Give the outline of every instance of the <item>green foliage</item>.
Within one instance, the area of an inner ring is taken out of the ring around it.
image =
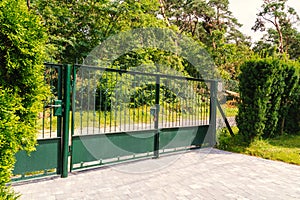
[[[26,2],[19,0],[11,1],[5,0],[0,2],[0,66],[0,136],[0,178],[1,196],[6,194],[5,184],[9,181],[14,162],[14,154],[18,151],[23,149],[29,151],[33,151],[36,141],[36,131],[35,129],[37,114],[41,109],[42,105],[42,101],[47,95],[47,89],[44,85],[43,80],[43,62],[45,58],[44,48],[46,39],[44,30],[38,17],[28,11]]]
[[[241,68],[241,73],[239,77],[240,85],[241,102],[239,105],[239,112],[237,118],[238,127],[245,138],[249,142],[256,138],[265,137],[263,138],[273,137],[279,134],[282,134],[285,129],[285,120],[289,110],[291,103],[295,101],[295,93],[298,86],[299,88],[299,64],[295,62],[276,58],[267,58],[265,59],[254,59],[244,63]]]
[[[211,54],[217,66],[217,70],[221,77],[225,82],[225,89],[233,91],[238,91],[238,76],[240,73],[240,66],[245,60],[250,58],[253,54],[253,53],[248,46],[242,44],[238,45],[234,44],[227,44],[223,43],[223,44],[218,45],[216,49],[212,50],[211,49]]]
[[[291,83],[289,87],[295,86],[293,87],[296,87],[292,89],[295,91],[291,94],[286,94],[284,95],[291,98],[288,98],[283,102],[285,106],[283,107],[282,114],[284,114],[281,119],[281,131],[283,131],[289,133],[300,133],[300,77],[300,68],[298,64],[298,68],[290,68],[290,70],[286,72],[288,75],[286,79],[286,81],[290,82]]]
[[[0,117],[0,175],[0,191],[1,189],[0,197],[4,197],[9,190],[4,185],[9,182],[11,174],[11,169],[12,171],[15,161],[13,155],[19,150],[20,146],[19,142],[18,133],[22,130],[26,129],[26,126],[20,122],[20,118],[17,114],[17,112],[21,107],[20,103],[20,99],[10,93],[10,91],[7,91],[0,88],[0,110],[1,108]]]
[[[248,143],[246,142],[245,141],[243,135],[238,133],[238,131],[239,131],[237,127],[232,127],[233,133],[236,135],[233,137],[231,136],[227,128],[225,128],[218,130],[217,135],[218,139],[218,143],[217,147],[220,149],[228,151],[237,152],[243,152],[246,147],[247,147]]]
[[[15,200],[19,198],[19,195],[15,194],[14,191],[13,191],[8,187],[9,188],[5,187],[0,187],[0,199],[7,200]]]
[[[59,0],[47,1],[41,0],[37,0],[32,3],[32,10],[42,17],[46,28],[50,36],[47,44],[49,48],[48,53],[55,62],[67,62],[71,63],[78,62],[82,62],[85,57],[89,54],[91,50],[100,44],[109,37],[120,32],[143,27],[160,27],[164,26],[164,22],[156,18],[155,14],[159,8],[158,2],[153,0],[144,0],[138,1],[132,0],[118,1],[100,0],[96,1],[92,0],[63,1]]]

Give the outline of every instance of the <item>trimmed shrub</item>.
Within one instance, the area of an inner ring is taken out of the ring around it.
[[[292,90],[295,91],[291,94],[287,94],[288,96],[290,95],[290,98],[285,101],[284,100],[285,109],[279,113],[285,114],[281,117],[281,122],[280,120],[281,125],[280,129],[281,133],[283,131],[287,133],[300,133],[300,68],[298,64],[298,68],[293,68],[289,71],[288,72],[289,76],[287,76],[286,81],[290,81],[290,87],[296,87]],[[286,90],[289,91],[291,90]]]
[[[43,77],[43,62],[45,59],[45,50],[46,36],[41,22],[39,18],[28,10],[25,1],[21,0],[2,0],[0,3],[0,170],[0,199],[4,199],[13,198],[13,195],[5,185],[10,179],[11,173],[14,163],[14,156],[17,151],[22,150],[31,151],[35,149],[36,137],[36,125],[37,113],[42,109],[42,100],[46,98],[48,89],[44,84]]]
[[[291,112],[291,107],[293,102],[297,104],[296,98],[297,88],[299,88],[299,63],[293,61],[283,60],[276,58],[266,58],[264,59],[255,59],[245,62],[241,67],[241,73],[239,77],[240,84],[239,88],[240,90],[241,102],[239,105],[239,112],[237,118],[237,123],[241,133],[242,133],[246,140],[250,142],[257,137],[262,137],[266,138],[271,137],[281,134],[285,131],[288,130],[285,125],[285,122],[289,112]]]

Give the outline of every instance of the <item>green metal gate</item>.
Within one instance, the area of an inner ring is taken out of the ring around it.
[[[83,168],[142,158],[149,157],[157,157],[161,154],[207,146],[214,146],[216,142],[215,135],[216,104],[215,106],[216,82],[211,80],[204,80],[174,75],[166,75],[155,73],[131,71],[76,65],[76,78],[73,90],[73,119],[72,134],[71,171]]]
[[[215,146],[216,140],[216,82],[212,80],[205,80],[180,76],[178,74],[166,75],[157,73],[130,71],[80,65],[62,65],[46,64],[45,80],[51,87],[52,97],[50,102],[45,102],[45,109],[39,120],[41,130],[39,133],[37,150],[29,156],[24,152],[19,152],[16,156],[17,161],[14,171],[14,179],[16,180],[39,176],[58,174],[62,177],[67,177],[69,171],[143,158],[151,157],[158,158],[160,154],[182,151],[194,148]]]

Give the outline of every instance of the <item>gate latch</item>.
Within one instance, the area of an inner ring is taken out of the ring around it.
[[[62,116],[62,100],[54,100],[54,104],[52,105],[48,105],[44,108],[53,108],[54,112],[54,114],[52,115],[57,116]]]
[[[62,116],[62,100],[54,100],[54,107],[53,105],[54,112],[54,116]]]

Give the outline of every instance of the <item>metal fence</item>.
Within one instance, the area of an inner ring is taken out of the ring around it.
[[[38,145],[35,152],[30,155],[23,151],[17,153],[13,179],[18,180],[56,174],[66,178],[70,170],[74,170],[117,162],[145,157],[157,157],[161,154],[206,146],[214,146],[216,141],[216,80],[205,80],[172,74],[168,75],[155,73],[111,69],[91,66],[71,65],[45,64],[45,83],[49,86],[51,94],[48,99],[44,99],[44,110],[39,115],[38,124]]]
[[[76,75],[76,90],[74,96],[75,103],[73,108],[75,121],[74,132],[75,135],[81,135],[107,133],[127,131],[136,131],[153,129],[155,125],[155,121],[158,120],[158,128],[181,127],[186,126],[209,125],[210,96],[209,91],[210,83],[205,83],[203,80],[183,77],[127,71],[85,66],[77,66],[79,70]],[[158,101],[159,107],[156,111],[156,101]],[[154,113],[158,112],[157,119],[155,119]],[[159,83],[159,92],[155,89]]]

